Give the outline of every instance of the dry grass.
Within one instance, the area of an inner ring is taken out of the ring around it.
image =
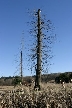
[[[29,87],[21,86],[19,86],[15,88],[12,86],[1,86],[0,89],[0,106],[1,104],[0,108],[72,108],[72,83],[66,84],[65,85],[65,89],[61,84],[47,83],[48,84],[42,83],[41,86],[41,91],[35,91],[33,90],[33,86]]]

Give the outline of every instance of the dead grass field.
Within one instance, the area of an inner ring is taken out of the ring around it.
[[[72,83],[65,84],[65,87],[62,86],[62,84],[47,83],[46,85],[46,83],[42,83],[41,86],[41,91],[34,91],[33,88],[34,85],[33,85],[30,87],[22,86],[18,86],[14,88],[13,86],[0,86],[0,106],[1,104],[0,108],[72,108]],[[14,92],[11,91],[13,90]],[[18,89],[18,93],[17,91]]]
[[[51,88],[56,89],[54,88],[59,89],[62,87],[62,84],[49,83],[42,83],[41,85],[42,89],[47,89],[48,87]],[[14,88],[14,86],[0,86],[0,91],[1,91],[4,90],[2,91],[9,90],[13,90]],[[72,83],[66,83],[65,86],[66,88],[71,87],[72,87]],[[16,86],[15,89],[19,88],[19,86]],[[22,86],[24,88],[27,86]]]

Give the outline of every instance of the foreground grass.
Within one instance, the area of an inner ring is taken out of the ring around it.
[[[47,83],[48,84],[42,83],[41,86],[41,91],[34,91],[33,88],[34,85],[30,86],[32,87],[19,86],[14,88],[13,86],[1,86],[0,89],[0,106],[1,104],[0,108],[72,108],[72,83],[65,84],[65,89],[61,84]]]

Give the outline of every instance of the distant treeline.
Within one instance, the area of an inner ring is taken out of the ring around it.
[[[10,77],[1,77],[0,80],[0,87],[2,85],[6,86],[4,85],[9,86],[16,85],[17,84],[21,81],[20,76],[12,76],[14,77],[8,76]],[[55,77],[59,75],[60,74],[54,73],[50,74],[43,74],[41,77],[41,81],[43,82],[47,82],[53,80],[55,80]],[[23,77],[23,80],[29,83],[30,83],[33,78],[35,81],[35,75],[33,76],[29,76]]]
[[[67,72],[63,73],[55,73],[47,74],[43,74],[41,77],[41,81],[46,83],[52,81],[50,80],[54,80],[56,83],[60,83],[60,80],[63,81],[67,82],[66,83],[70,82],[70,81],[72,78],[72,72]],[[12,86],[17,84],[21,81],[20,76],[12,76],[14,77],[8,76],[10,77],[1,77],[0,80],[0,86]],[[29,84],[33,78],[35,81],[35,76],[25,76],[27,77],[23,77],[23,80],[28,82]]]

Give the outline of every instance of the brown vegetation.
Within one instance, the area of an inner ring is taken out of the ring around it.
[[[0,108],[72,108],[72,83],[65,84],[65,89],[62,85],[62,84],[47,83],[46,85],[46,83],[42,83],[41,85],[41,89],[43,90],[39,91],[34,91],[33,88],[34,85],[30,86],[32,87],[20,86],[16,86],[16,87],[15,89],[12,85],[12,87],[8,86],[10,87],[2,86],[0,88],[0,106],[1,104]]]

